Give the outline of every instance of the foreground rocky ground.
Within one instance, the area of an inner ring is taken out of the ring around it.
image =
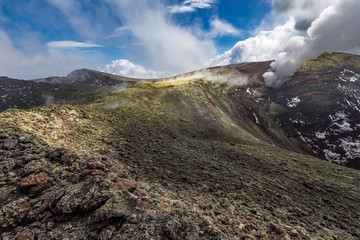
[[[180,206],[178,210],[173,210],[164,200],[151,198],[119,165],[115,164],[106,157],[95,157],[87,155],[80,155],[71,151],[32,143],[30,135],[21,135],[10,138],[1,137],[1,186],[0,200],[3,204],[0,213],[0,228],[2,239],[165,239],[196,239],[200,237],[206,239],[216,238],[222,235],[220,231],[217,231],[207,217],[201,214],[190,212]]]
[[[249,140],[236,139],[229,131],[208,136],[207,129],[195,128],[187,123],[179,130],[172,128],[168,118],[158,118],[156,113],[151,120],[145,110],[136,121],[129,121],[140,109],[122,111],[97,108],[59,106],[42,108],[32,112],[6,112],[1,115],[0,166],[0,231],[3,239],[199,239],[356,239],[360,238],[359,225],[360,210],[359,195],[360,172],[301,154],[282,149],[262,142],[260,147]],[[63,133],[70,134],[67,138],[61,138]],[[123,124],[113,124],[121,119]],[[96,130],[90,132],[89,125]]]

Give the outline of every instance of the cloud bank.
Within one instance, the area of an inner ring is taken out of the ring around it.
[[[93,64],[83,60],[83,59],[75,54],[64,53],[54,50],[48,50],[43,52],[39,52],[31,54],[25,52],[19,49],[14,47],[10,38],[5,31],[0,28],[0,57],[0,75],[16,78],[24,79],[28,79],[58,75],[65,75],[77,68],[87,67],[88,68],[93,68]]]
[[[92,48],[103,47],[103,46],[98,44],[87,42],[68,41],[51,41],[46,44],[47,47],[52,48]]]
[[[275,27],[270,31],[262,31],[254,37],[239,42],[230,50],[214,58],[210,62],[211,65],[220,65],[241,62],[252,61],[275,60],[271,65],[271,71],[264,74],[265,81],[269,86],[278,87],[292,75],[300,66],[303,61],[313,58],[326,51],[330,52],[339,51],[350,51],[360,46],[360,1],[355,0],[272,0],[273,14],[279,18],[283,18],[287,19],[285,23]]]
[[[196,69],[204,68],[209,58],[216,56],[217,52],[214,42],[198,37],[191,29],[180,26],[171,21],[166,8],[161,2],[150,0],[125,0],[121,1],[111,0],[107,0],[118,12],[124,27],[128,29],[137,41],[141,42],[145,55],[143,56],[149,64],[151,68],[155,69],[160,72],[182,73]],[[205,4],[205,1],[191,1],[193,4],[198,3],[200,7],[201,3]]]
[[[242,32],[240,30],[236,28],[231,24],[226,21],[227,20],[222,20],[217,17],[213,17],[210,21],[211,30],[209,33],[209,37],[213,38],[216,37],[221,36],[219,37],[232,35],[234,36],[238,35]]]
[[[271,70],[264,75],[267,84],[276,87],[282,84],[300,65],[302,61],[315,57],[324,52],[342,51],[360,53],[360,0],[272,0],[272,9],[273,17],[268,23],[265,19],[261,26],[273,26],[263,31],[257,31],[252,37],[239,42],[230,50],[218,56],[216,45],[222,36],[239,36],[243,33],[227,21],[216,16],[209,17],[210,30],[205,30],[199,25],[184,25],[178,14],[185,12],[193,12],[214,7],[220,0],[184,0],[180,3],[169,7],[163,1],[151,0],[117,0],[91,1],[59,0],[45,0],[55,11],[66,17],[65,25],[68,23],[74,33],[68,39],[80,39],[80,41],[60,41],[63,39],[44,38],[42,43],[36,39],[36,32],[34,35],[35,43],[27,37],[14,35],[10,38],[4,28],[0,29],[0,55],[5,56],[1,61],[0,74],[28,78],[58,74],[63,75],[78,67],[91,67],[85,56],[98,63],[105,64],[116,58],[122,58],[109,64],[104,68],[113,73],[144,78],[162,77],[166,73],[170,75],[187,72],[210,66],[252,61],[275,60],[271,66]],[[143,63],[146,68],[123,59],[125,54],[131,54],[131,59],[138,59],[137,63]],[[89,52],[85,53],[84,48],[96,48],[100,51],[90,50],[96,52],[91,56]],[[103,58],[101,54],[111,54],[111,60]],[[2,16],[0,10],[0,21],[4,20]],[[116,53],[124,54],[116,57]],[[81,37],[90,41],[81,40]]]

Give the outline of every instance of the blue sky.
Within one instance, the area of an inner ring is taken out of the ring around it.
[[[280,65],[274,67],[274,72],[289,68],[289,63],[299,59],[290,69],[297,68],[300,61],[313,57],[324,51],[346,50],[352,52],[357,52],[359,43],[358,28],[359,24],[348,30],[342,28],[350,22],[357,23],[359,19],[360,0],[194,0],[18,0],[1,0],[0,5],[0,75],[27,79],[57,75],[65,75],[75,69],[83,67],[134,77],[158,77],[176,74],[215,65],[220,65],[244,61],[255,61],[275,59]],[[333,31],[348,31],[349,38],[339,44],[328,41],[321,47],[316,39],[327,39],[331,37],[337,39],[337,35],[329,34]],[[330,17],[337,20],[337,29],[331,29]],[[298,55],[299,49],[305,49],[304,54]],[[292,74],[285,71],[284,75]]]
[[[189,2],[169,0],[165,1],[135,1],[65,0],[1,0],[0,5],[0,28],[10,41],[13,48],[22,52],[29,58],[39,55],[49,57],[49,51],[55,51],[69,56],[73,56],[77,59],[76,63],[70,63],[77,67],[82,65],[106,71],[106,65],[117,59],[127,59],[133,63],[164,72],[168,69],[155,69],[163,63],[151,64],[153,55],[149,53],[147,47],[142,43],[142,39],[134,35],[131,29],[127,29],[126,22],[130,21],[124,13],[118,10],[120,4],[130,8],[136,8],[135,2],[145,8],[154,7],[154,14],[162,14],[167,23],[163,23],[183,29],[195,36],[200,43],[207,41],[214,45],[214,55],[229,49],[237,42],[251,35],[251,31],[259,25],[264,17],[271,12],[271,2],[264,0],[240,0],[236,1],[226,0],[221,1],[203,0]],[[209,24],[216,19],[220,23],[225,23],[232,28],[233,32],[216,32],[210,33],[214,27]],[[1,75],[8,74],[23,77],[41,77],[41,72],[32,74],[13,74],[9,71],[4,71]],[[71,67],[60,68],[51,75],[66,74]],[[171,12],[177,6],[188,6],[187,11]],[[168,72],[176,72],[177,68],[173,67]],[[44,70],[44,76],[52,73]],[[58,60],[66,60],[66,57],[61,58]],[[193,67],[203,67],[199,64]],[[159,28],[165,27],[159,24]],[[145,2],[152,2],[150,5]]]
[[[112,11],[111,7],[102,1],[90,0],[74,1],[79,3],[75,6],[81,8],[77,10],[85,14],[90,25],[95,27],[93,35],[80,31],[71,25],[71,20],[55,4],[50,4],[57,1],[36,0],[34,1],[22,0],[4,0],[0,3],[2,16],[1,26],[10,36],[17,47],[22,47],[22,39],[30,34],[35,35],[42,44],[52,41],[95,41],[112,50],[108,52],[104,51],[105,55],[109,55],[118,44],[117,39],[107,39],[106,36],[111,35],[115,29],[122,26],[121,18],[116,11]],[[249,36],[249,33],[260,24],[264,16],[270,13],[271,9],[271,2],[264,0],[237,0],[235,5],[233,0],[223,0],[221,1],[212,1],[210,8],[194,8],[194,12],[188,12],[173,14],[169,14],[169,19],[180,26],[191,27],[195,24],[199,24],[202,29],[209,31],[211,27],[209,22],[213,17],[217,17],[231,24],[243,33],[235,36],[228,35],[216,37],[217,47],[221,50],[230,48],[238,41]],[[164,1],[164,5],[170,7],[180,3],[183,1]]]

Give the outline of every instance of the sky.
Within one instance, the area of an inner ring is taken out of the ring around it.
[[[302,61],[315,57],[323,52],[342,51],[360,53],[360,0],[354,0],[31,0],[0,0],[0,75],[24,79],[31,79],[57,75],[63,76],[78,68],[89,68],[130,77],[153,78],[168,76],[217,65],[251,61],[275,60],[269,72],[264,75],[268,85],[277,86],[286,80],[299,66]]]

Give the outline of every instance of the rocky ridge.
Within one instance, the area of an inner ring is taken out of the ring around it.
[[[30,80],[30,81],[37,82],[56,84],[84,84],[96,86],[116,86],[123,85],[123,86],[127,85],[132,84],[139,81],[138,79],[128,78],[102,72],[84,68],[82,69],[75,70],[64,77],[57,77],[57,76],[39,79]]]
[[[140,188],[137,182],[130,177],[119,165],[111,161],[106,157],[97,157],[81,154],[65,149],[54,148],[44,144],[34,144],[31,136],[24,134],[10,138],[1,137],[0,143],[2,156],[6,157],[6,161],[1,161],[0,169],[7,174],[1,174],[1,192],[0,199],[3,204],[0,210],[0,230],[2,239],[61,239],[65,238],[74,239],[161,239],[165,238],[182,239],[185,234],[196,239],[201,230],[203,239],[209,239],[213,236],[222,235],[220,231],[211,230],[211,225],[205,216],[190,214],[184,209],[169,210],[170,206],[165,201],[156,201]],[[200,225],[186,223],[190,219]]]
[[[360,169],[360,153],[359,149],[360,145],[360,127],[359,123],[360,117],[360,74],[360,61],[359,56],[339,53],[332,54],[323,54],[318,59],[307,62],[306,61],[292,79],[277,90],[277,95],[273,102],[279,103],[288,110],[278,114],[279,121],[290,136],[296,136],[310,147],[314,155],[325,160],[358,169]]]

